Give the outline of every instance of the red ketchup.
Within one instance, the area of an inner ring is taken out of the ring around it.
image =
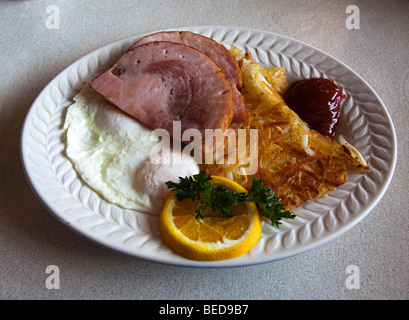
[[[284,94],[285,103],[293,110],[307,123],[315,130],[322,134],[332,139],[335,137],[335,131],[339,121],[340,113],[340,105],[344,96],[341,89],[336,84],[330,80],[322,78],[310,78],[312,79],[301,80],[291,84]]]

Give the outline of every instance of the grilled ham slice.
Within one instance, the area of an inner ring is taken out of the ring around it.
[[[245,122],[248,118],[247,111],[243,97],[241,93],[243,82],[241,70],[237,62],[227,49],[213,39],[188,31],[170,31],[166,32],[160,32],[149,35],[142,38],[130,48],[130,50],[142,44],[157,41],[167,41],[179,43],[190,46],[204,53],[215,62],[228,78],[232,86],[235,98],[235,110],[233,120],[235,122]]]
[[[181,132],[191,128],[198,129],[203,135],[205,129],[227,129],[232,121],[235,108],[235,98],[230,82],[213,60],[203,53],[189,46],[167,41],[156,41],[136,46],[124,54],[115,65],[90,82],[90,86],[112,103],[128,114],[140,121],[152,129],[163,128],[173,137],[173,121],[181,121]]]

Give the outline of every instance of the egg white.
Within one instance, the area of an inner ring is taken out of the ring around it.
[[[66,154],[73,164],[75,169],[85,182],[103,197],[109,201],[125,208],[159,215],[165,199],[170,190],[166,190],[165,182],[169,180],[177,180],[179,176],[196,174],[199,170],[198,164],[191,160],[188,165],[178,166],[176,169],[173,165],[152,163],[150,159],[150,153],[152,149],[159,141],[151,135],[153,131],[109,103],[100,95],[86,84],[81,92],[75,96],[73,104],[68,108],[64,125],[66,132]]]

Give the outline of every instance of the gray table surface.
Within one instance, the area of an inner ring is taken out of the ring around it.
[[[0,72],[0,139],[1,143],[0,164],[0,299],[409,299],[408,247],[409,239],[408,191],[409,83],[409,1],[347,1],[213,0],[189,1],[184,0],[80,1],[39,0],[35,1],[0,1],[0,57],[2,64]],[[169,27],[194,26],[200,25],[222,25],[248,27],[278,33],[307,43],[335,56],[362,76],[375,90],[387,106],[396,128],[398,143],[398,160],[394,178],[384,197],[370,214],[356,226],[335,240],[303,254],[267,264],[229,269],[205,269],[176,267],[144,261],[103,248],[72,232],[48,213],[33,193],[24,176],[19,153],[19,138],[25,115],[36,96],[62,70],[89,52],[122,38]],[[58,266],[60,273],[59,289],[48,289],[46,269],[51,265]],[[347,269],[351,264],[359,268],[359,289],[351,289],[346,285]],[[359,10],[359,29],[348,29],[348,5],[356,5]],[[50,21],[51,5],[57,6],[60,20]],[[59,29],[51,29],[58,23]]]

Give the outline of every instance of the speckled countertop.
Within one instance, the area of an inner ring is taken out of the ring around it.
[[[409,1],[342,1],[216,0],[186,1],[182,0],[118,1],[75,0],[67,1],[9,1],[0,1],[0,55],[2,63],[0,74],[0,139],[1,143],[0,166],[0,299],[409,299],[409,220],[408,179],[409,155],[408,151],[409,91]],[[360,74],[376,91],[387,107],[396,128],[398,144],[398,159],[394,178],[384,197],[370,214],[356,226],[335,240],[300,255],[267,264],[229,269],[182,268],[144,261],[103,248],[74,233],[49,214],[35,196],[26,180],[21,164],[19,150],[20,134],[26,112],[38,94],[58,73],[86,54],[109,43],[134,35],[164,28],[200,25],[215,25],[238,26],[270,31],[302,41],[333,55]],[[48,289],[46,267],[51,265],[58,266],[60,273],[59,289]],[[360,276],[358,289],[349,289],[346,284],[347,268],[351,265],[357,266]],[[348,5],[355,5],[359,10],[358,30],[348,28]],[[59,11],[59,21],[50,20],[53,8]]]

